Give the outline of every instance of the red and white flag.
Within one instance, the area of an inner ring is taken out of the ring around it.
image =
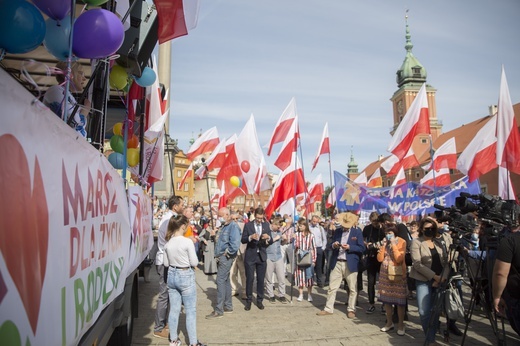
[[[487,123],[481,128],[459,157],[457,161],[457,169],[461,172],[469,177],[469,183],[475,180],[480,176],[488,172],[497,167],[496,158],[496,152],[497,140],[495,134],[496,133],[497,115],[489,118]]]
[[[326,208],[328,208],[333,207],[336,203],[336,194],[335,189],[333,186],[328,196],[326,203]]]
[[[201,135],[195,141],[189,149],[186,155],[189,159],[193,161],[196,157],[204,153],[212,151],[216,148],[220,141],[218,135],[218,131],[216,127],[212,127]]]
[[[368,181],[366,186],[369,187],[373,188],[377,188],[382,187],[382,179],[381,175],[380,168],[377,168]]]
[[[280,207],[285,201],[294,200],[295,196],[306,192],[306,186],[302,169],[296,157],[296,153],[294,153],[292,157],[295,163],[290,164],[287,169],[282,172],[281,173],[274,187],[269,201],[265,209],[266,217],[269,219],[276,209]]]
[[[401,185],[406,183],[406,177],[405,172],[403,167],[401,167],[398,172],[391,186],[396,186]]]
[[[187,35],[189,31],[193,29],[197,26],[199,7],[199,0],[154,0],[157,11],[158,21],[158,39],[160,44],[181,36]]]
[[[397,174],[401,168],[406,169],[418,166],[419,163],[415,154],[412,147],[410,147],[405,157],[400,160],[398,157],[392,154],[386,160],[382,162],[381,167],[386,171],[388,176],[391,176]]]
[[[202,180],[204,177],[206,173],[206,166],[202,165],[195,171],[195,179],[198,180]]]
[[[242,181],[245,186],[247,193],[254,193],[257,182],[258,179],[262,180],[263,178],[262,174],[267,174],[267,170],[264,157],[258,139],[254,117],[252,114],[250,118],[237,138],[235,144],[235,152],[241,172]]]
[[[388,150],[401,159],[405,157],[415,138],[418,134],[430,134],[430,125],[426,87],[426,83],[424,83],[418,93],[395,132],[389,145]]]
[[[146,87],[146,97],[147,101],[146,108],[146,118],[145,131],[152,125],[158,121],[165,111],[163,109],[163,101],[161,96],[160,89],[159,78],[156,78],[154,82],[150,87]],[[152,58],[153,64],[152,68],[158,77],[157,70],[156,56],[153,53]]]
[[[297,152],[299,137],[299,132],[298,117],[295,117],[292,122],[286,137],[283,143],[282,148],[274,164],[277,167],[281,170],[285,170],[290,164],[293,153]]]
[[[168,110],[164,115],[159,118],[149,129],[145,131],[144,138],[143,172],[140,178],[141,182],[146,182],[147,184],[151,184],[157,181],[161,181],[163,177],[164,149],[164,126],[167,116]],[[127,168],[133,175],[139,175],[139,165]]]
[[[442,186],[449,185],[451,182],[450,173],[450,169],[446,168],[441,168],[440,170],[436,171],[435,170],[431,170],[420,180],[420,184],[431,186]],[[434,177],[435,174],[435,179]]]
[[[192,176],[193,174],[193,164],[192,162],[185,172],[178,186],[178,190],[183,190],[184,184],[188,178]]]
[[[267,145],[268,150],[266,155],[270,156],[273,146],[278,143],[283,142],[287,135],[290,129],[292,123],[297,114],[295,99],[293,96],[283,112],[277,123],[269,141]]]
[[[423,167],[424,170],[429,170],[434,169],[437,171],[442,168],[448,168],[457,169],[457,154],[455,137],[452,137],[440,146],[434,153],[432,161]]]
[[[226,186],[225,182],[222,182],[218,197],[219,203],[219,209],[227,206],[226,190]]]
[[[505,200],[517,200],[515,192],[510,178],[510,174],[508,170],[506,168],[499,166],[498,169],[499,174],[498,193],[499,197],[500,197]]]
[[[366,172],[364,170],[362,173],[355,178],[353,182],[360,186],[366,186],[368,181],[367,180]]]
[[[326,154],[330,154],[330,143],[328,129],[328,123],[327,121],[324,128],[322,137],[318,151],[314,160],[313,165],[311,171],[313,171],[317,165],[319,160],[320,156]]]
[[[520,174],[520,132],[516,121],[506,78],[504,67],[502,66],[501,82],[500,87],[497,117],[497,144],[496,163],[500,166],[504,167],[511,172],[518,174]]]
[[[225,161],[226,155],[230,152],[233,147],[237,137],[235,133],[225,141],[220,142],[217,146],[212,152],[206,161],[206,166],[209,171],[221,168]]]
[[[308,198],[310,203],[318,202],[321,201],[324,193],[324,184],[322,179],[322,175],[321,173],[316,176],[316,177],[312,183],[308,186]]]

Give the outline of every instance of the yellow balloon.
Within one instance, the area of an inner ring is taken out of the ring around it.
[[[115,124],[113,128],[113,132],[115,135],[119,135],[122,136],[122,133],[123,123],[119,122]]]
[[[127,161],[129,166],[132,167],[137,166],[135,165],[139,164],[139,151],[138,149],[130,148],[128,149],[127,150]]]
[[[126,86],[128,82],[128,75],[125,69],[122,67],[118,65],[114,65],[111,70],[109,77],[109,82],[111,87],[119,90],[123,90]]]
[[[239,187],[240,183],[240,179],[236,176],[232,176],[230,179],[230,181],[231,185],[235,187]]]

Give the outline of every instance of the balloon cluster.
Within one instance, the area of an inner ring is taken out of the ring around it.
[[[26,53],[35,49],[43,42],[48,51],[61,61],[74,57],[69,56],[69,44],[71,31],[73,35],[72,50],[75,57],[88,59],[101,58],[111,55],[120,48],[124,40],[124,27],[117,15],[105,9],[93,9],[83,12],[72,25],[69,15],[71,10],[71,0],[32,0],[33,4],[24,0],[11,0],[9,1],[0,1],[0,49],[4,50],[9,53],[16,54]],[[98,6],[108,0],[84,0],[88,5]],[[50,18],[45,22],[42,12]]]
[[[126,126],[123,123],[119,122],[114,125],[113,132],[114,134],[110,140],[110,146],[114,152],[108,156],[108,160],[114,168],[119,169],[124,169],[124,131],[126,130]],[[131,133],[132,131],[131,126],[128,126],[128,132],[126,157],[128,165],[131,167],[133,167],[139,164],[139,141],[137,136]]]
[[[109,82],[111,87],[118,90],[126,90],[129,85],[130,77],[127,72],[125,68],[119,65],[114,64],[111,69],[109,76]],[[150,86],[155,82],[156,78],[156,74],[154,70],[149,67],[145,67],[142,72],[141,77],[134,77],[135,82],[142,87],[146,87]]]

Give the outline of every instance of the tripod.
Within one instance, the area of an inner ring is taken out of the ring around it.
[[[492,296],[491,283],[486,276],[492,272],[494,263],[494,256],[489,256],[496,251],[496,247],[492,247],[486,244],[485,251],[482,251],[478,259],[469,258],[466,261],[469,275],[473,282],[471,286],[472,290],[472,294],[469,306],[465,316],[465,327],[461,343],[463,346],[467,335],[467,331],[472,318],[477,299],[479,298],[485,312],[486,316],[490,322],[494,334],[497,338],[497,346],[506,346],[506,340],[504,322],[503,317],[501,320],[501,331],[499,330],[498,323],[498,319],[494,311],[490,301]],[[469,259],[476,261],[476,270],[469,264],[473,261],[469,261]],[[486,266],[487,272],[482,274],[484,263]],[[486,297],[486,289],[488,294]]]

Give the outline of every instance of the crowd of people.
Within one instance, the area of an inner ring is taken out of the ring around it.
[[[463,249],[452,251],[449,220],[430,216],[405,224],[395,221],[391,214],[371,212],[367,226],[359,225],[359,216],[351,212],[338,213],[328,220],[316,215],[308,217],[295,217],[296,223],[290,215],[274,215],[267,221],[264,209],[259,207],[246,213],[226,208],[211,212],[206,211],[199,205],[189,206],[177,195],[161,202],[156,201],[154,216],[162,211],[162,217],[158,224],[158,250],[156,262],[161,282],[157,305],[154,336],[170,339],[170,345],[178,345],[178,317],[181,304],[185,306],[187,331],[191,345],[202,345],[196,337],[196,295],[194,271],[198,266],[208,275],[216,275],[217,296],[211,313],[205,319],[217,319],[234,310],[232,297],[241,295],[245,301],[244,309],[249,312],[254,304],[259,309],[264,310],[264,301],[286,303],[286,277],[298,289],[297,303],[304,300],[313,301],[313,286],[328,287],[325,307],[316,314],[320,316],[333,315],[337,292],[343,284],[348,294],[347,317],[355,320],[359,293],[363,289],[362,272],[367,271],[368,315],[376,312],[376,295],[381,305],[381,313],[386,315],[386,323],[379,328],[382,333],[395,330],[398,336],[405,336],[408,304],[409,299],[416,299],[426,345],[436,345],[435,339],[440,327],[440,309],[433,308],[434,298],[438,289],[457,269],[458,257],[471,258],[475,251],[482,253],[478,246],[482,233],[476,219],[470,237],[465,238]],[[452,335],[462,335],[454,319],[445,318],[446,328]]]

